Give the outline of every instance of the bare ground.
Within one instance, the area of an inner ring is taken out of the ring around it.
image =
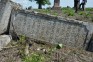
[[[43,54],[44,58],[45,58],[45,62],[93,62],[93,52],[90,52],[80,49],[69,47],[64,46],[63,48],[59,49],[55,49],[55,46],[40,44],[38,44],[34,42],[34,43],[31,44],[29,48],[30,54],[32,53],[36,53]],[[22,62],[21,56],[19,51],[24,47],[19,47],[21,46],[17,47],[19,46],[15,47],[13,46],[9,48],[5,48],[1,51],[0,52],[0,62]],[[43,51],[44,48],[46,51]]]

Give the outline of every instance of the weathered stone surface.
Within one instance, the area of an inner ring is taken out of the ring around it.
[[[31,38],[39,40],[48,42],[56,44],[62,43],[69,46],[76,47],[80,47],[80,48],[82,47],[85,42],[86,44],[86,40],[88,36],[87,36],[90,31],[89,31],[87,26],[90,25],[85,22],[78,21],[74,20],[66,19],[58,17],[55,17],[48,15],[41,14],[37,13],[33,13],[27,12],[20,10],[22,11],[17,11],[17,14],[15,11],[15,14],[12,14],[12,20],[11,18],[12,22],[10,31],[14,31],[13,30],[19,35],[24,35]]]
[[[12,39],[13,38],[9,35],[0,35],[0,49],[1,51],[3,47],[4,48]]]
[[[7,27],[8,25],[11,12],[12,9],[11,4],[10,2],[6,2],[6,1],[7,0],[3,1],[4,0],[0,1],[0,34],[4,33],[7,29]]]

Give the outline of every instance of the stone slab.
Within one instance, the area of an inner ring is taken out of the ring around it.
[[[11,12],[12,9],[11,4],[10,2],[4,2],[0,1],[0,34],[1,34],[7,31],[7,27],[8,25]]]
[[[15,32],[19,35],[24,35],[31,38],[43,41],[48,42],[55,44],[59,44],[61,43],[68,46],[76,47],[81,48],[86,41],[87,37],[88,39],[88,33],[90,37],[90,35],[89,32],[91,31],[87,29],[89,28],[88,27],[86,27],[90,25],[86,22],[79,21],[75,20],[66,19],[61,17],[55,17],[51,15],[40,14],[40,13],[27,12],[23,10],[20,10],[12,14],[12,22],[10,31],[13,31],[14,29],[14,33]]]

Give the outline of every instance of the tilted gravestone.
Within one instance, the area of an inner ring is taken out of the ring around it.
[[[61,43],[69,46],[81,48],[83,45],[84,44],[86,43],[88,37],[86,36],[90,36],[89,33],[89,31],[91,29],[89,25],[89,27],[86,26],[88,24],[86,22],[84,23],[84,22],[73,20],[68,19],[68,20],[64,18],[51,16],[49,15],[41,14],[39,13],[27,12],[23,10],[18,10],[20,11],[16,11],[13,13],[12,14],[10,33],[11,32],[14,30],[15,33],[16,31],[16,34],[20,35],[24,35],[33,39],[36,39],[42,41],[51,43],[55,44],[59,44]],[[90,28],[89,30],[87,28]],[[86,23],[86,24],[85,26],[85,24]]]
[[[7,31],[7,28],[10,16],[11,12],[12,9],[11,4],[8,0],[1,0],[0,3],[0,34],[1,34]]]
[[[39,40],[41,41],[48,42],[52,43],[57,44],[61,43],[69,46],[81,48],[84,45],[82,44],[89,43],[86,41],[89,41],[91,37],[91,35],[89,34],[93,33],[93,24],[89,24],[86,22],[79,21],[67,19],[60,17],[56,17],[49,15],[42,14],[38,13],[28,12],[24,10],[13,11],[12,10],[11,3],[9,2],[6,3],[5,1],[0,1],[0,34],[4,33],[7,29],[7,26],[9,29],[8,25],[10,16],[11,13],[10,33],[13,31],[14,33],[15,31],[17,35],[24,35],[33,39]],[[16,8],[18,8],[17,6]],[[12,13],[10,12],[12,11]]]

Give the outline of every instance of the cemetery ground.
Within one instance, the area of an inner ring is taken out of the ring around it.
[[[29,52],[26,56],[26,43],[25,36],[19,36],[19,40],[15,41],[16,40],[12,40],[11,43],[10,43],[4,48],[2,48],[4,49],[0,51],[0,62],[93,62],[93,52],[85,51],[85,50],[81,48],[82,49],[67,46],[63,44],[55,44],[55,45],[48,43],[44,43],[40,41],[39,42],[36,40],[34,40],[28,43],[29,47],[28,50]],[[35,11],[45,14],[50,14],[56,16],[62,16],[62,17],[74,19],[84,21],[93,22],[93,8],[86,8],[86,10],[84,11],[78,11],[78,13],[74,13],[74,9],[70,8],[62,8],[62,10],[58,12],[48,9],[34,9]]]
[[[93,62],[93,53],[91,52],[86,51],[82,49],[71,47],[66,46],[62,44],[57,44],[53,45],[55,44],[44,43],[40,41],[36,42],[38,41],[34,40],[28,43],[29,47],[28,50],[29,52],[26,56],[26,49],[27,51],[26,46],[26,41],[24,36],[20,36],[20,39],[16,41],[12,40],[11,43],[10,43],[1,51],[0,52],[0,62]]]
[[[91,22],[93,22],[93,8],[86,8],[85,11],[79,10],[78,13],[75,13],[75,10],[73,8],[67,7],[69,8],[65,7],[60,10],[55,10],[57,11],[53,10],[49,9],[51,8],[43,9],[33,9],[36,11],[44,14],[48,14],[56,16],[61,16],[67,18],[74,19],[82,21]]]

